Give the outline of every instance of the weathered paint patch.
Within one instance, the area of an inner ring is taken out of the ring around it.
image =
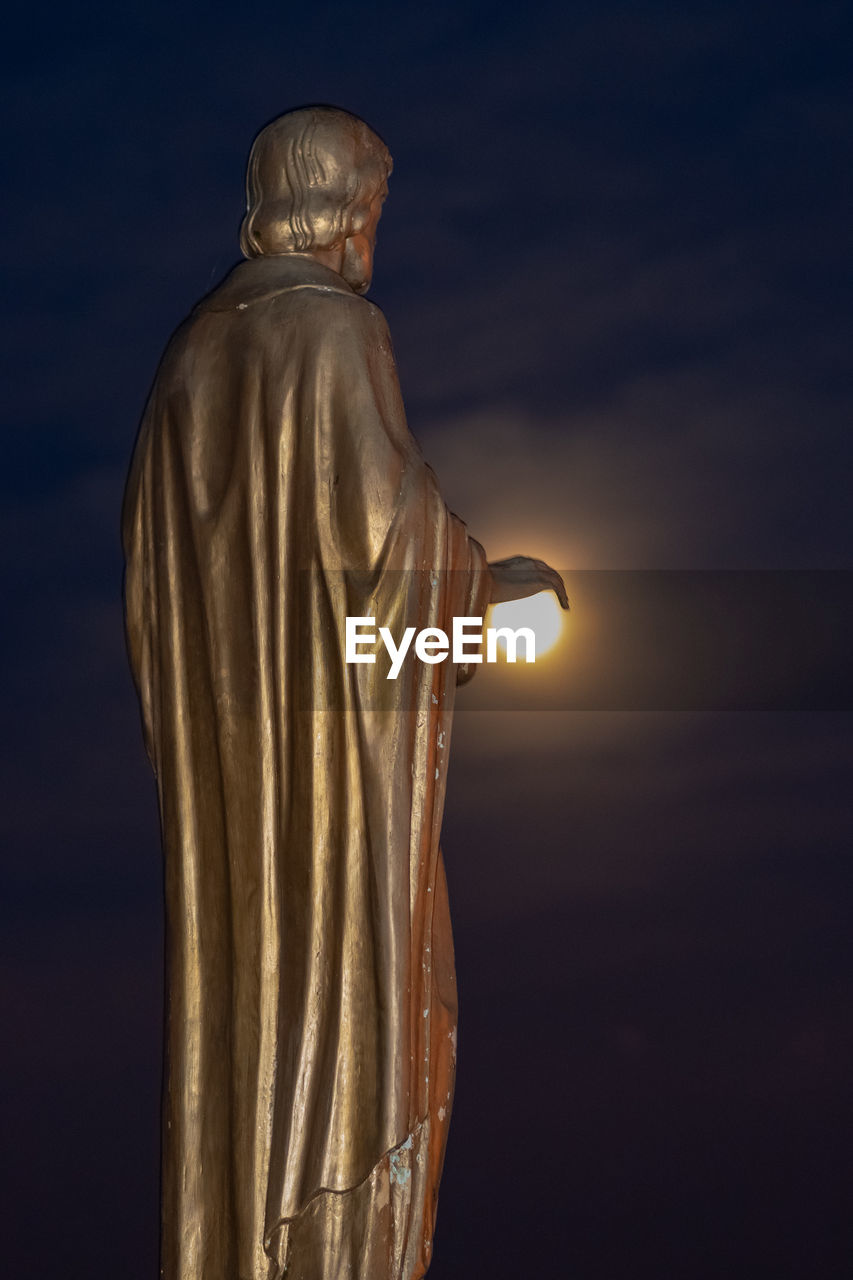
[[[413,1134],[396,1150],[389,1154],[389,1170],[390,1182],[404,1188],[411,1180],[411,1169],[406,1166],[403,1153],[413,1148]]]

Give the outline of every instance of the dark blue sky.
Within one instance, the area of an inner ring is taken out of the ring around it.
[[[276,113],[306,101],[330,101],[363,115],[387,140],[395,160],[372,294],[389,318],[410,419],[453,505],[494,555],[533,550],[574,569],[851,569],[851,383],[850,26],[843,4],[600,3],[317,6],[141,4],[19,10],[6,27],[7,197],[0,251],[8,299],[3,346],[7,360],[0,552],[4,601],[4,964],[8,1273],[23,1276],[51,1266],[70,1280],[156,1275],[160,974],[160,874],[156,814],[121,637],[118,510],[136,422],[168,332],[236,259],[245,157],[254,132]],[[712,1277],[842,1277],[850,1263],[851,845],[849,713],[799,711],[720,715],[471,711],[458,716],[445,835],[462,996],[458,1093],[431,1276]]]

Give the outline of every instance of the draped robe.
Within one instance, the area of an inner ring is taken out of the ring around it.
[[[412,1280],[428,1268],[455,1067],[456,1007],[453,950],[439,837],[457,670],[449,659],[431,666],[410,655],[394,682],[380,653],[373,665],[344,662],[344,617],[373,616],[399,640],[405,626],[451,628],[453,615],[482,615],[489,583],[484,553],[442,501],[435,479],[407,427],[385,320],[335,273],[303,254],[243,262],[183,323],[166,349],[145,411],[130,471],[123,515],[126,627],[147,749],[157,778],[165,867],[167,1008],[163,1117],[162,1276],[172,1280]]]

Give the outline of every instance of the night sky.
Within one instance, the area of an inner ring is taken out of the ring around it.
[[[742,610],[750,572],[763,601],[769,580],[833,601],[853,564],[850,253],[851,27],[841,3],[630,3],[233,6],[147,3],[21,8],[4,29],[7,197],[0,253],[7,282],[3,349],[9,371],[1,483],[4,710],[2,943],[4,1274],[75,1280],[152,1280],[157,1273],[159,1107],[162,994],[161,866],[155,796],[122,641],[119,507],[137,422],[168,333],[237,259],[245,160],[256,129],[279,112],[307,102],[331,102],[363,116],[387,141],[395,160],[370,296],[388,316],[410,422],[449,500],[492,556],[536,553],[564,571],[575,609],[550,669],[481,673],[459,698],[443,841],[455,928],[461,1006],[458,1084],[430,1280],[548,1276],[579,1280],[846,1278],[853,1260],[852,700],[811,665],[807,695],[792,689],[784,613],[765,630],[768,697],[631,699],[625,680],[583,699],[628,593],[727,570]],[[682,606],[669,594],[656,635],[624,624],[616,665],[662,646]],[[800,615],[793,650],[810,639]]]

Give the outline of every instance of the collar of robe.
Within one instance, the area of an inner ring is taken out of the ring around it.
[[[196,311],[221,311],[244,310],[253,304],[267,300],[285,291],[297,288],[311,288],[357,296],[343,278],[332,269],[320,263],[309,254],[288,253],[279,255],[265,255],[243,261],[233,268],[223,282],[197,304]]]

